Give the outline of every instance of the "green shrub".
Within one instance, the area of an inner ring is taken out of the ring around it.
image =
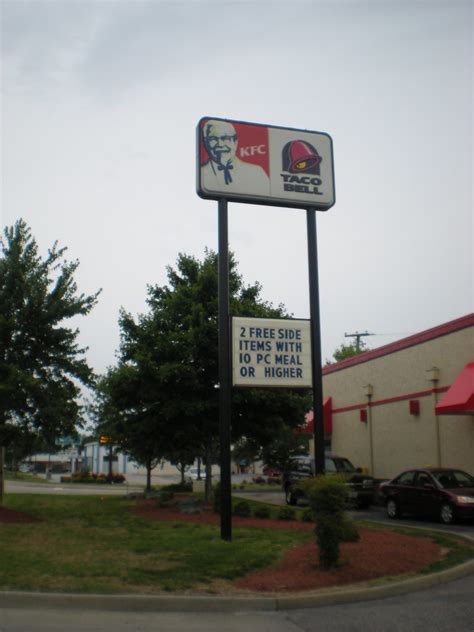
[[[112,474],[110,478],[108,474],[94,474],[87,471],[76,473],[68,477],[61,477],[61,482],[79,483],[84,484],[86,483],[103,484],[111,483],[116,484],[120,484],[125,482],[125,476],[121,474]]]
[[[348,497],[347,487],[344,479],[336,475],[327,476],[322,475],[302,481],[301,486],[310,503],[310,507],[316,523],[315,531],[319,552],[319,559],[321,566],[325,569],[330,569],[337,566],[339,559],[339,543],[343,541],[357,541],[358,534],[354,524],[345,516],[344,509],[347,505]]]
[[[157,501],[159,506],[161,507],[173,499],[174,495],[173,491],[172,491],[168,489],[162,489],[159,493],[159,495]]]
[[[287,506],[281,506],[276,517],[280,520],[295,520],[296,518],[296,513],[294,508]]]
[[[314,522],[314,519],[312,510],[308,508],[307,508],[302,512],[301,519],[304,522]]]
[[[174,493],[187,492],[191,492],[193,491],[191,482],[187,482],[183,483],[176,483],[167,485],[162,487],[161,490],[164,490],[169,491]]]
[[[262,519],[269,518],[271,514],[270,508],[266,506],[260,506],[255,509],[253,513],[254,517],[260,518]]]
[[[342,542],[358,542],[360,539],[360,535],[356,526],[355,522],[348,516],[344,515],[343,519],[339,526],[340,540]]]
[[[249,503],[245,501],[241,501],[236,503],[233,509],[233,513],[237,516],[244,517],[249,517],[251,514],[251,509]]]

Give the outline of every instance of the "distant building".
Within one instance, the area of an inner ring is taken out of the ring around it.
[[[81,469],[86,470],[94,474],[107,474],[109,471],[109,446],[100,443],[98,441],[85,444],[82,451],[82,456]],[[125,475],[129,474],[146,475],[146,468],[139,465],[122,450],[116,451],[115,445],[112,458],[112,472]],[[156,474],[176,475],[179,471],[171,464],[167,462],[151,471]]]

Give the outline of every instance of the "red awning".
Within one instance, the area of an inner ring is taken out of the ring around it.
[[[332,433],[332,397],[328,397],[324,399],[323,406],[324,434],[328,434]],[[305,414],[306,425],[303,430],[303,432],[308,433],[314,433],[313,411],[312,410]]]
[[[455,415],[474,415],[474,362],[470,362],[465,367],[449,389],[435,407],[436,414]]]

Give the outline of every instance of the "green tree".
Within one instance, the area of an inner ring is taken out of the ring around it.
[[[308,453],[309,447],[309,434],[298,432],[293,429],[281,428],[281,430],[275,434],[272,441],[263,447],[261,453],[260,457],[265,464],[271,467],[274,467],[283,471],[288,468],[290,459],[295,456]]]
[[[147,301],[149,312],[135,319],[125,312],[121,312],[120,323],[121,335],[120,362],[131,368],[139,385],[128,389],[130,396],[128,403],[129,410],[152,409],[156,412],[155,421],[149,420],[162,444],[162,455],[172,460],[178,449],[202,459],[206,469],[207,494],[209,491],[211,465],[218,460],[218,343],[217,254],[207,249],[203,261],[184,254],[178,256],[176,268],[168,267],[168,285],[149,287]],[[310,403],[307,392],[284,390],[242,389],[234,394],[232,409],[232,438],[234,442],[246,436],[261,446],[270,441],[276,431],[282,426],[296,427],[302,424]],[[238,273],[235,258],[230,256],[229,282],[231,314],[274,318],[287,316],[283,306],[274,307],[260,298],[261,287],[258,283],[246,285]]]
[[[284,471],[287,467],[291,458],[297,455],[307,454],[309,449],[309,435],[285,424],[281,424],[268,434],[265,440],[257,439],[254,437],[243,437],[237,441],[233,447],[232,454],[234,461],[245,461],[250,462],[260,460],[266,465],[279,470]]]
[[[146,468],[147,474],[146,490],[151,491],[151,471],[163,458],[161,436],[159,429],[160,418],[157,412],[156,401],[149,407],[142,397],[142,387],[137,367],[121,363],[118,367],[108,369],[107,373],[98,380],[96,391],[96,402],[92,409],[96,422],[96,434],[109,436],[111,457],[113,446],[124,449],[133,459],[138,464]],[[111,462],[109,458],[109,477],[111,473]]]
[[[333,361],[329,360],[326,360],[326,365],[330,365],[334,362],[338,362],[361,354],[368,350],[366,343],[361,339],[358,344],[354,343],[345,345],[347,344],[342,343],[333,353]]]
[[[0,445],[5,446],[13,435],[12,428],[19,427],[25,432],[37,433],[46,442],[53,445],[57,437],[73,433],[81,418],[80,394],[82,385],[92,386],[94,375],[84,356],[86,348],[80,348],[77,343],[78,330],[65,326],[66,321],[76,316],[88,314],[96,303],[99,292],[90,296],[78,294],[74,275],[79,265],[78,261],[67,262],[64,258],[65,248],[59,248],[56,241],[44,259],[39,255],[37,244],[25,222],[19,219],[14,226],[5,228],[4,238],[0,238]]]
[[[19,426],[14,426],[10,424],[8,427],[8,436],[4,436],[4,442],[7,447],[5,451],[5,461],[13,472],[17,475],[19,463],[32,455],[39,452],[44,452],[53,453],[57,451],[57,447],[46,444],[40,435],[26,428]]]

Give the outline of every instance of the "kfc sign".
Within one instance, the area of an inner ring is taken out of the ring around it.
[[[198,159],[197,172],[197,191],[200,196],[207,199],[225,199],[233,201],[306,208],[311,207],[325,211],[335,204],[332,140],[329,134],[206,117],[199,122],[197,132]]]

